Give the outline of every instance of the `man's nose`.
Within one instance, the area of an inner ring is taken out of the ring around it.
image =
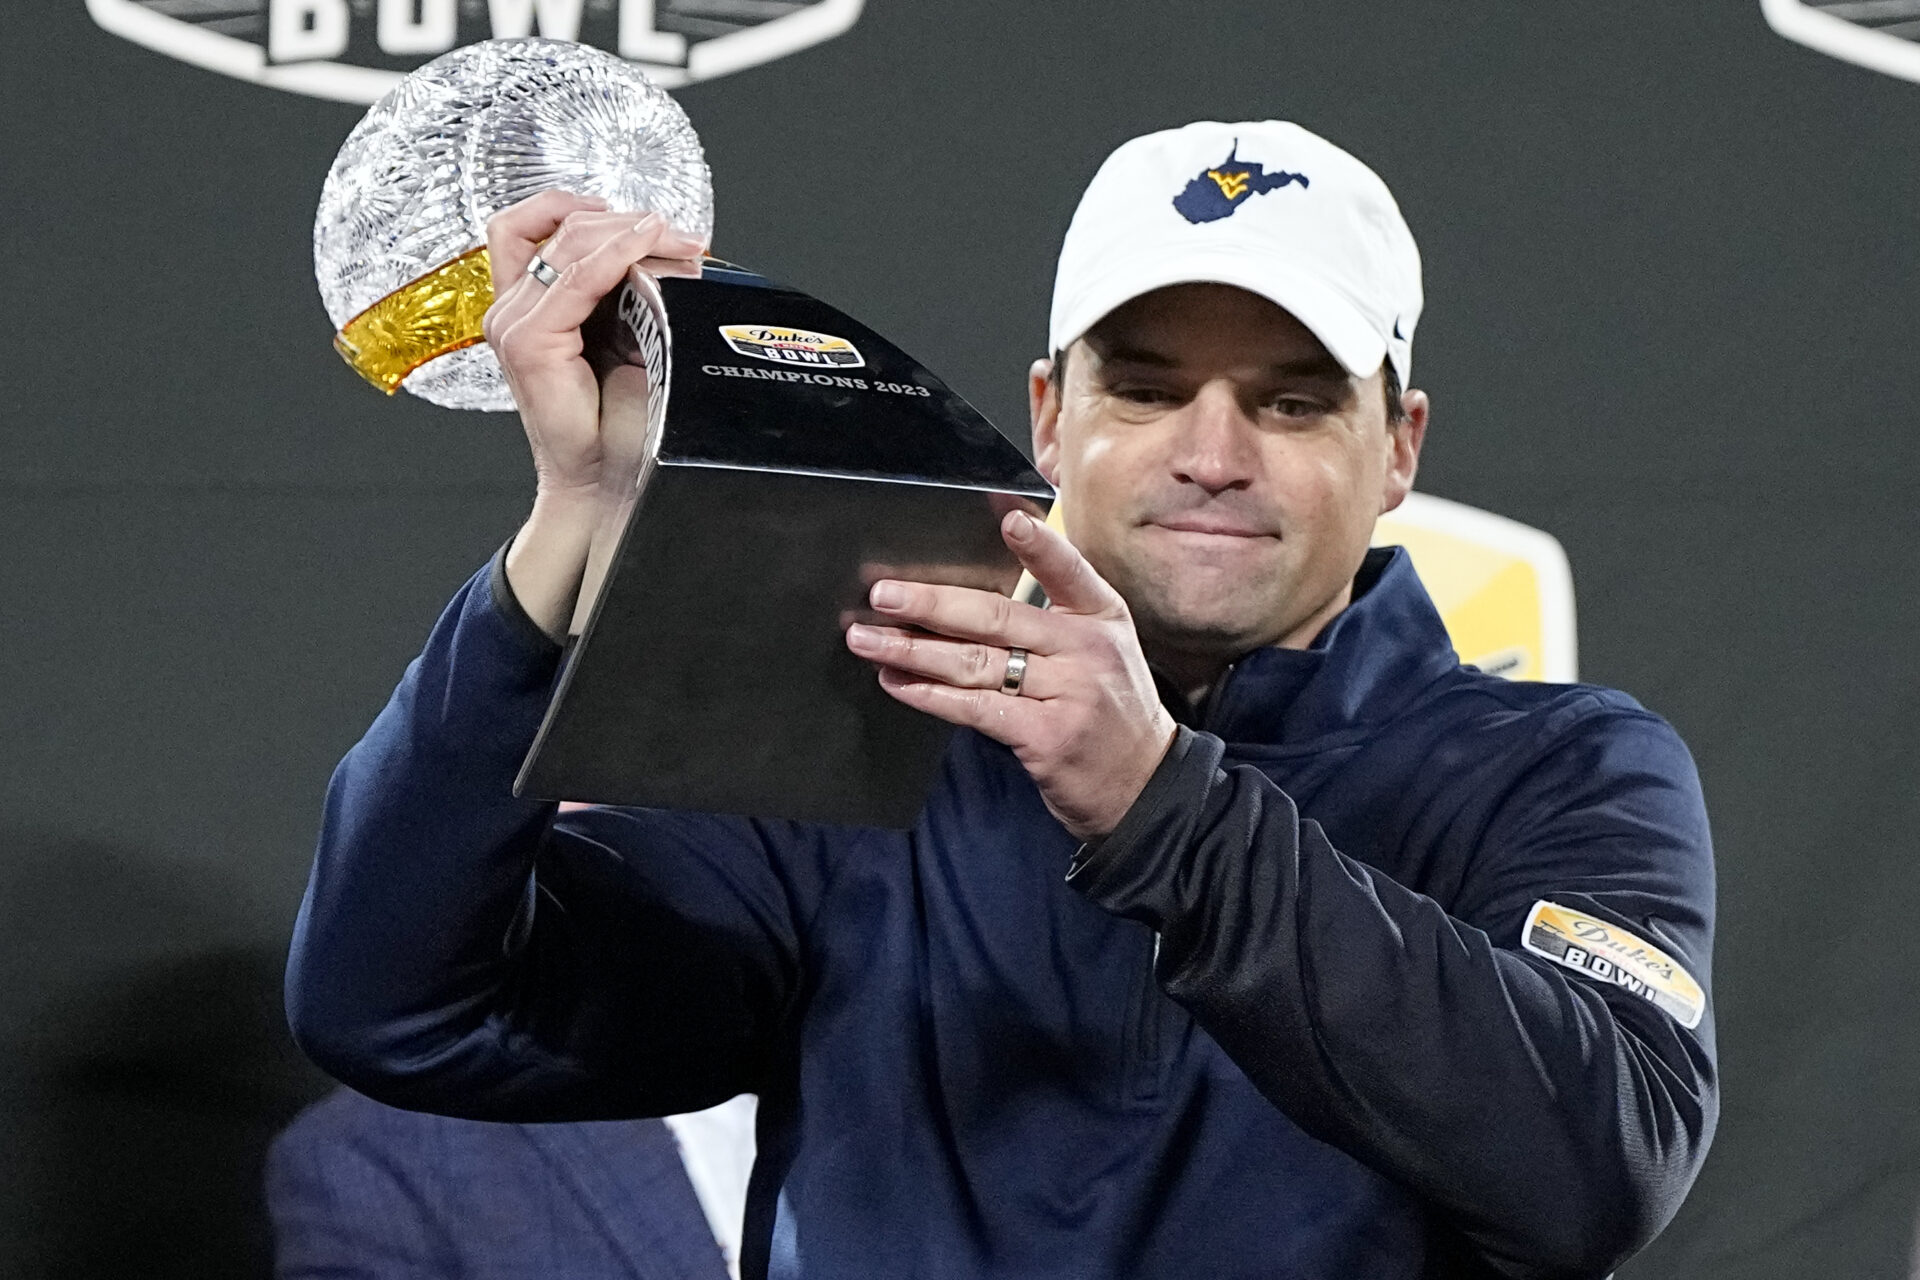
[[[1249,419],[1233,389],[1222,382],[1207,383],[1184,409],[1174,444],[1172,471],[1178,482],[1195,484],[1210,495],[1250,487],[1257,472],[1258,460],[1256,425]]]

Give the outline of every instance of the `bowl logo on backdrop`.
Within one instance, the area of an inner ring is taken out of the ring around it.
[[[90,14],[107,31],[186,62],[249,81],[329,99],[359,103],[376,102],[409,71],[456,47],[494,38],[538,36],[589,43],[640,64],[661,87],[671,88],[759,65],[842,34],[857,21],[865,0],[85,0]]]
[[[1577,679],[1577,644],[1573,581],[1569,562],[1559,542],[1548,533],[1486,511],[1418,492],[1376,522],[1374,544],[1403,546],[1441,617],[1461,661],[1488,673],[1521,680],[1571,681]]]
[[[1781,35],[1814,49],[1873,70],[1920,82],[1920,0],[1760,0],[1763,13],[1770,26]]]

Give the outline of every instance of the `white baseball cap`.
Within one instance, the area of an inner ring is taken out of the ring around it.
[[[1050,318],[1050,351],[1061,352],[1117,307],[1137,296],[1174,283],[1209,282],[1234,285],[1270,299],[1305,325],[1350,373],[1364,378],[1390,360],[1403,388],[1411,386],[1411,342],[1423,303],[1419,252],[1391,192],[1377,175],[1354,156],[1294,123],[1274,121],[1227,123],[1206,121],[1138,137],[1121,145],[1099,168],[1072,217],[1059,260]]]

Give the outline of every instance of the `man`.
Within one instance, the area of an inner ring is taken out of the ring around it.
[[[533,513],[502,556],[455,599],[389,707],[338,770],[289,972],[290,1013],[308,1051],[348,1082],[397,1104],[522,1119],[658,1114],[758,1091],[761,1145],[747,1212],[746,1273],[785,1276],[1561,1277],[1602,1275],[1658,1232],[1697,1172],[1717,1114],[1707,980],[1713,894],[1707,825],[1692,763],[1672,730],[1624,695],[1588,687],[1510,684],[1460,667],[1404,553],[1368,551],[1369,530],[1412,486],[1430,405],[1407,381],[1421,297],[1417,251],[1389,191],[1361,162],[1295,125],[1197,125],[1128,142],[1096,174],[1069,229],[1054,292],[1051,350],[1030,376],[1036,457],[1066,503],[1066,538],[1017,513],[1002,532],[1053,602],[1045,611],[960,588],[880,581],[871,603],[899,625],[851,627],[847,642],[901,701],[962,725],[915,830],[899,834],[604,807],[556,818],[508,789],[540,717],[588,536],[596,396],[576,327],[632,260],[695,254],[692,241],[549,194],[497,218],[489,236],[503,287],[488,328],[520,403],[541,481]]]
[[[275,1275],[280,1280],[514,1280],[560,1275],[572,1280],[724,1280],[735,1275],[745,1166],[751,1159],[752,1098],[742,1098],[693,1116],[583,1124],[523,1125],[468,1121],[391,1108],[342,1088],[304,1110],[269,1148],[265,1173],[266,1204],[273,1228]]]

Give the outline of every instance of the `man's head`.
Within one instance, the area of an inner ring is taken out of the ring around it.
[[[1082,201],[1062,254],[1052,316],[1055,360],[1037,362],[1031,376],[1034,442],[1041,469],[1061,491],[1069,537],[1130,602],[1143,642],[1156,660],[1196,676],[1257,646],[1306,644],[1345,603],[1377,516],[1398,505],[1412,484],[1429,411],[1423,392],[1403,393],[1421,301],[1417,252],[1386,187],[1359,161],[1295,125],[1203,123],[1132,141],[1107,160]]]

